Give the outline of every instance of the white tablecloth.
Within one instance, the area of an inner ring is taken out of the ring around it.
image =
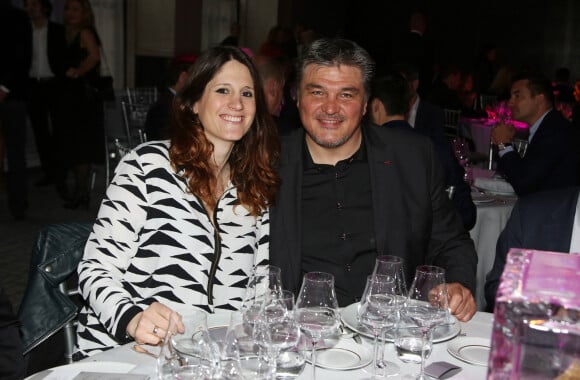
[[[135,363],[135,366],[129,373],[149,375],[151,380],[156,378],[155,370],[156,360],[149,356],[135,352],[131,348],[135,343],[131,343],[96,355],[83,361]],[[466,379],[472,380],[485,379],[488,367],[473,365],[456,359],[447,352],[447,346],[449,342],[443,342],[434,345],[432,353],[426,364],[437,361],[446,361],[463,369],[451,378],[455,380]],[[461,324],[461,336],[487,338],[491,337],[492,322],[493,314],[478,312],[470,322]],[[371,377],[368,373],[361,369],[346,371],[335,371],[318,368],[317,373],[317,380],[351,380]],[[398,363],[401,368],[401,374],[388,379],[399,379],[406,375],[412,375],[418,373],[419,365],[402,363],[397,359],[393,345],[389,344],[387,348],[391,355],[390,360]],[[218,317],[218,321],[211,315],[208,320],[209,326],[223,325],[223,318]],[[311,379],[311,369],[308,364],[298,379]],[[46,376],[46,372],[31,376],[30,380],[40,380]],[[371,349],[373,344],[365,339],[363,344],[367,345]],[[151,347],[151,352],[158,352],[158,347]],[[78,366],[81,362],[73,364]]]

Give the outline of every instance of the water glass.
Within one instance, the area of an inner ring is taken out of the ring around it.
[[[422,354],[426,360],[429,357],[432,349],[432,333],[430,333],[428,341],[424,345],[423,337],[423,333],[420,327],[415,324],[401,319],[395,328],[393,333],[394,343],[399,360],[405,363],[421,364]]]
[[[254,323],[262,308],[263,304],[270,295],[271,294],[278,296],[282,293],[281,270],[279,267],[268,265],[262,265],[256,267],[249,279],[242,305],[242,310],[246,319],[252,323]]]

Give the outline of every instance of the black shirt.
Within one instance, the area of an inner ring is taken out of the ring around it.
[[[369,168],[363,139],[360,149],[351,157],[338,162],[335,166],[314,163],[305,142],[303,146],[304,170],[302,189],[302,272],[320,271],[334,274],[336,292],[340,307],[359,301],[366,283],[366,277],[372,272],[376,255],[376,248],[372,204],[372,197]]]

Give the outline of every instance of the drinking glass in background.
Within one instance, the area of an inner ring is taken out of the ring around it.
[[[334,277],[330,274],[322,272],[309,272],[304,275],[303,282],[297,300],[295,313],[296,319],[302,331],[311,339],[312,347],[311,361],[313,370],[312,376],[313,380],[316,380],[316,348],[319,340],[326,336],[337,334],[340,324],[340,314],[336,297],[334,285]]]
[[[415,324],[420,330],[422,334],[421,365],[420,372],[417,378],[422,380],[428,378],[424,373],[426,347],[430,342],[433,328],[446,322],[449,318],[447,290],[445,280],[445,269],[434,266],[424,265],[417,267],[414,279],[410,288],[406,303],[401,310],[401,318],[409,321]]]
[[[159,380],[178,379],[207,379],[211,378],[219,364],[219,355],[216,351],[216,347],[211,340],[207,328],[207,314],[200,310],[193,310],[181,315],[176,312],[171,314],[157,362],[157,372]]]
[[[403,260],[401,257],[390,255],[381,255],[376,258],[372,275],[385,275],[391,277],[395,283],[395,294],[399,296],[400,305],[403,305],[404,300],[407,296],[407,289],[405,277]]]
[[[396,292],[396,287],[394,279],[388,276],[375,274],[368,276],[366,286],[360,304],[358,311],[358,318],[361,324],[368,328],[373,332],[374,340],[374,349],[373,368],[372,372],[373,378],[389,375],[393,375],[399,372],[399,366],[394,363],[383,361],[382,354],[383,350],[379,350],[379,343],[378,338],[383,328],[394,327],[398,319],[397,306],[398,302]]]
[[[263,304],[272,293],[278,296],[282,292],[281,269],[278,267],[270,265],[256,267],[249,279],[242,305],[242,310],[245,317],[250,323],[254,323],[258,316],[262,308]]]
[[[429,357],[432,349],[432,340],[430,335],[426,345],[424,343],[422,330],[414,323],[409,321],[403,316],[396,325],[393,336],[394,340],[394,343],[399,360],[405,363],[421,364],[422,354],[426,360]]]

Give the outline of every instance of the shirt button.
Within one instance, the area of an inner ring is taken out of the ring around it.
[[[343,233],[339,235],[339,239],[344,241],[345,239],[346,241],[347,235],[346,233],[345,233]]]
[[[350,264],[346,264],[345,268],[347,272],[349,272],[353,269],[352,268]]]
[[[342,202],[337,202],[337,209],[341,210],[343,207]]]

